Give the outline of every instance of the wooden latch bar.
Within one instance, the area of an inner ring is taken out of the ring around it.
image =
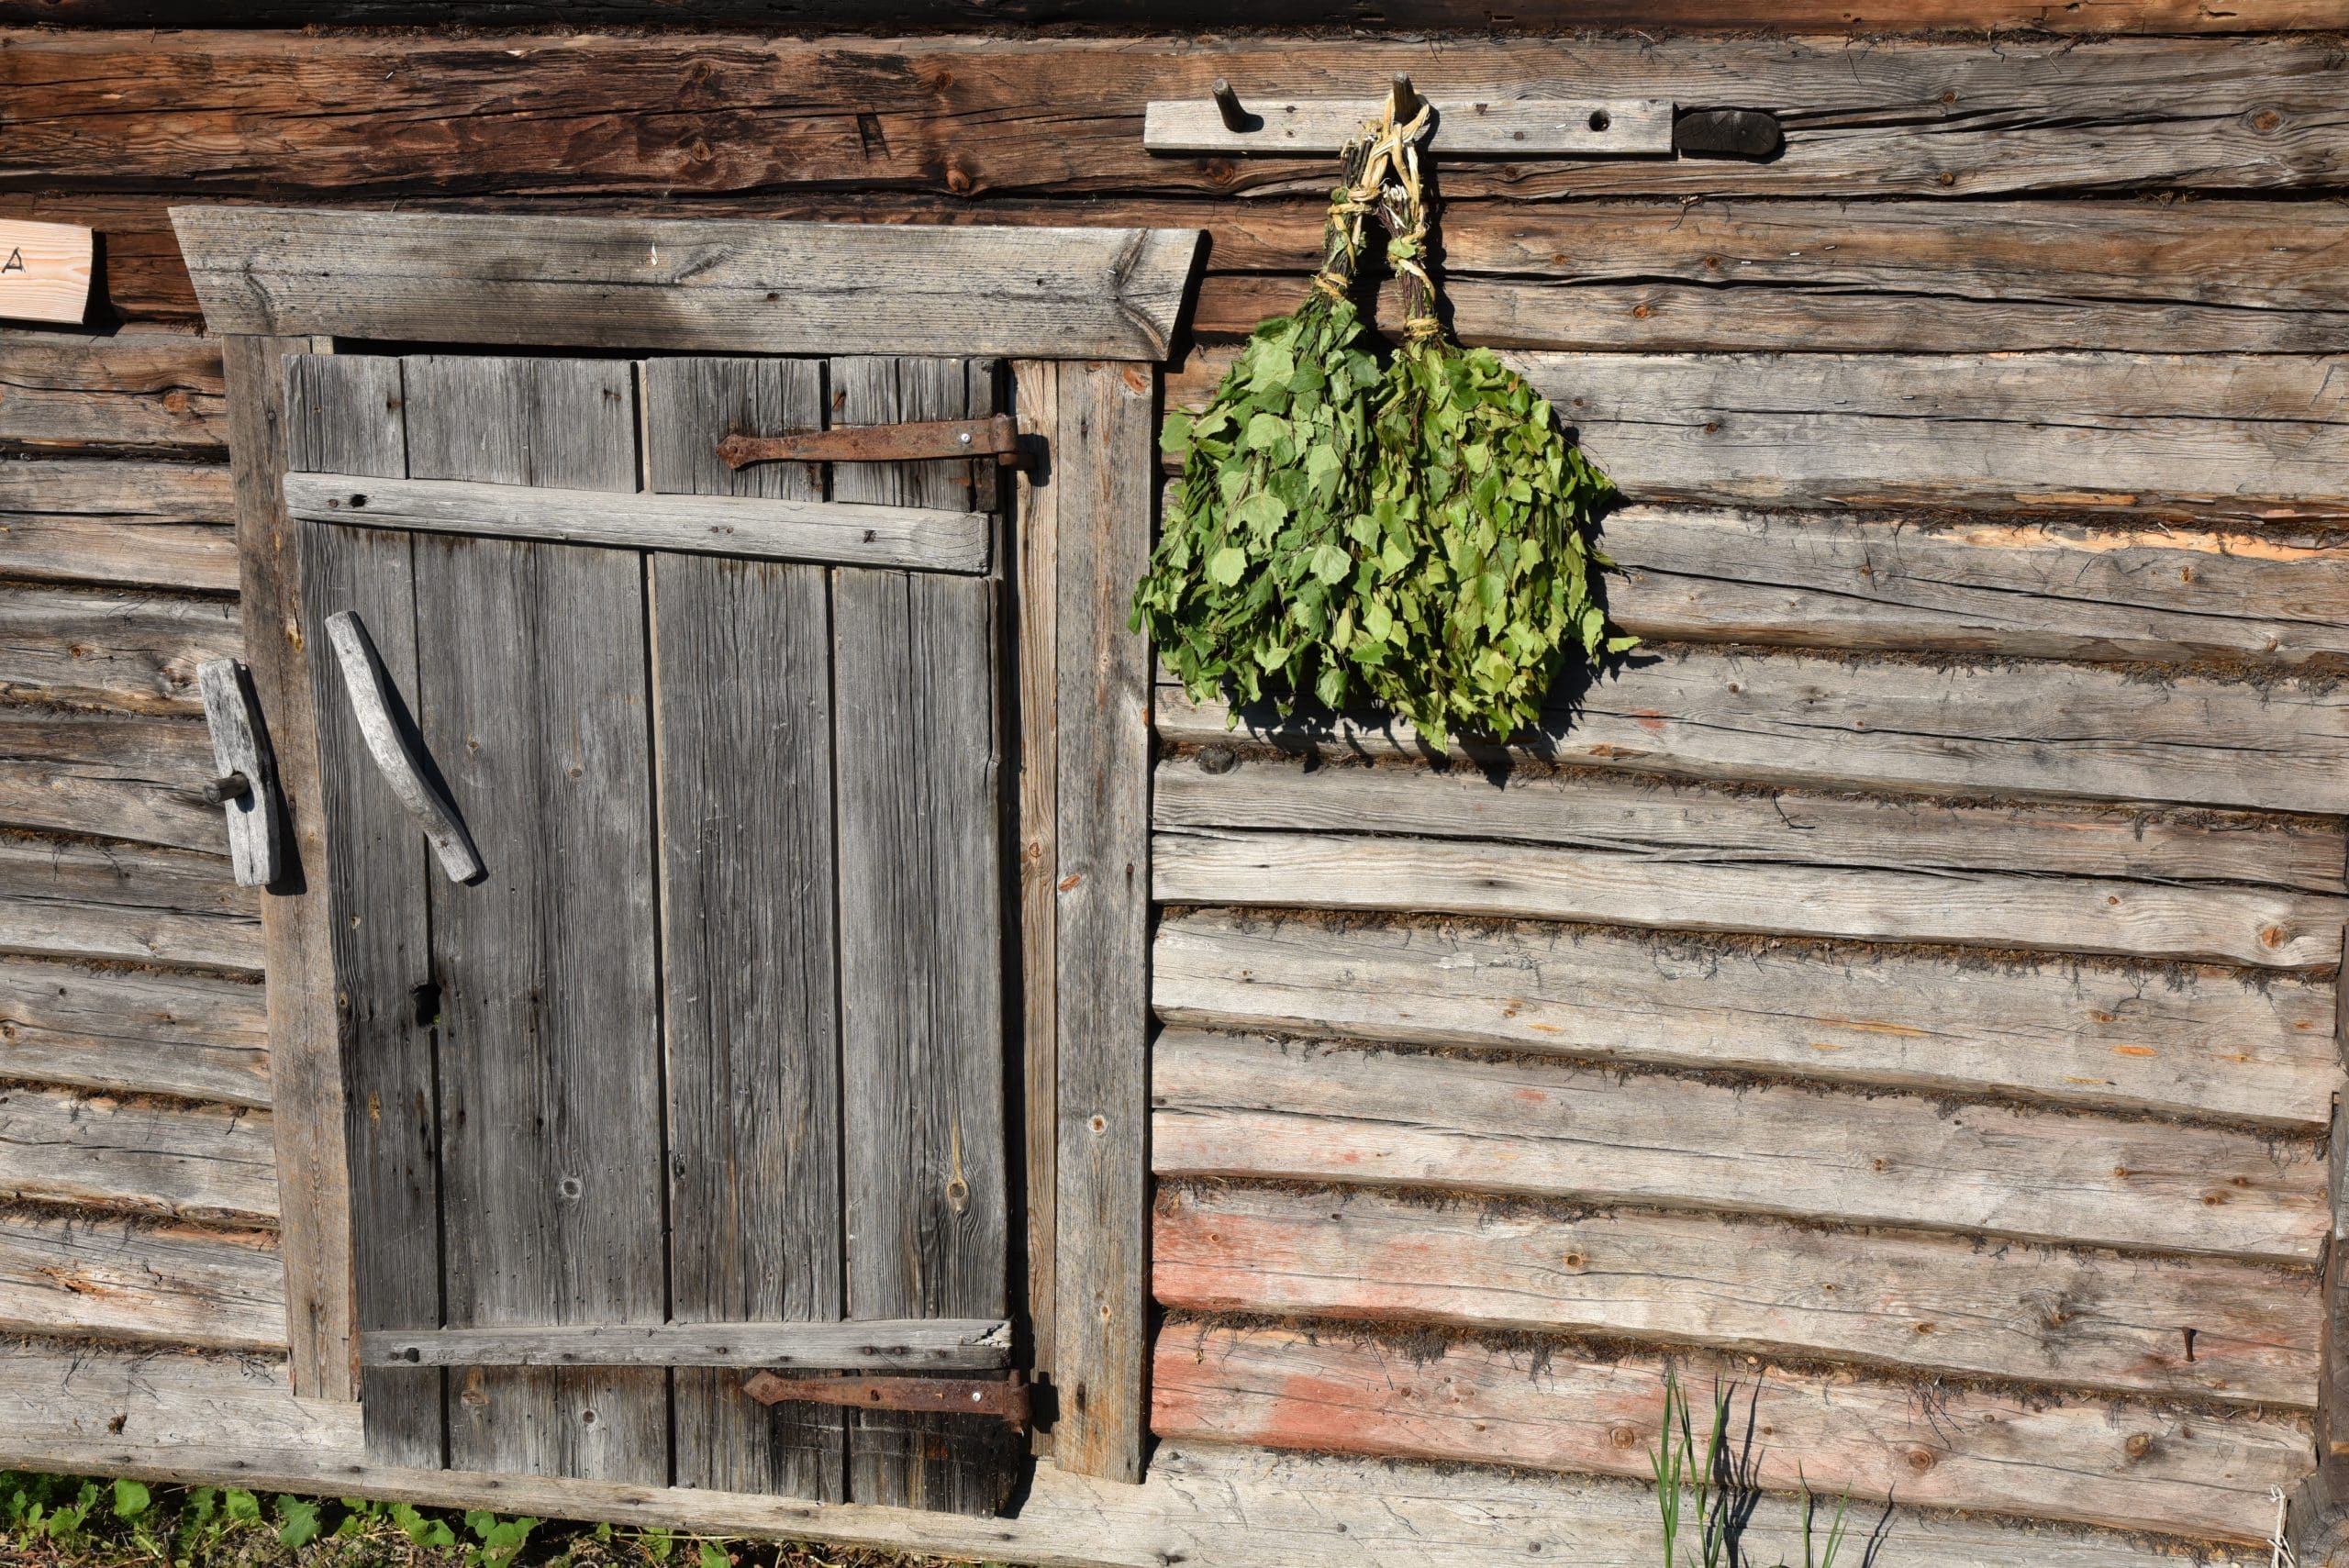
[[[718,442],[717,453],[731,469],[770,462],[874,462],[994,456],[1001,467],[1028,467],[1014,417],[1004,413],[986,417],[852,427],[763,437],[733,432]]]
[[[1015,1371],[1008,1378],[947,1378],[907,1376],[785,1376],[762,1370],[744,1382],[744,1391],[763,1404],[811,1403],[847,1407],[926,1413],[980,1415],[998,1419],[1024,1430],[1030,1421],[1030,1390],[1023,1376]]]

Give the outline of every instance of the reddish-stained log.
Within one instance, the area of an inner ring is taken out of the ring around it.
[[[1753,1461],[1764,1486],[1901,1502],[2237,1540],[2264,1540],[2275,1517],[2270,1487],[2292,1488],[2311,1468],[2310,1433],[2304,1417],[2246,1414],[2228,1416],[2123,1402],[2051,1402],[1947,1385],[1926,1387],[1699,1359],[1682,1368],[1682,1383],[1703,1422],[1716,1379],[1731,1394],[1740,1431],[1753,1400]],[[1601,1360],[1566,1346],[1508,1351],[1470,1343],[1403,1349],[1349,1340],[1343,1330],[1234,1329],[1176,1322],[1161,1331],[1153,1364],[1153,1429],[1163,1437],[1647,1478],[1660,1425],[1666,1362],[1648,1354]]]

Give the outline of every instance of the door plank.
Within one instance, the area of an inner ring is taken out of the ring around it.
[[[830,651],[825,573],[819,568],[662,553],[651,561],[660,825],[673,1315],[680,1324],[838,1319],[843,1312],[839,1042],[835,970]],[[806,361],[674,359],[644,364],[648,473],[653,491],[801,500],[820,495],[819,478],[802,464],[770,464],[729,471],[714,453],[718,432],[818,427],[824,415],[821,364]],[[743,1393],[740,1375],[681,1366],[673,1375],[677,1484],[839,1501],[845,1498],[846,1412],[812,1404],[763,1407]]]
[[[308,528],[302,541],[303,612],[317,730],[338,1042],[346,1090],[343,1117],[350,1168],[358,1330],[410,1329],[438,1326],[440,1311],[440,1226],[425,843],[373,767],[327,640],[326,618],[350,609],[365,621],[393,683],[413,702],[418,689],[411,538],[386,530]],[[302,355],[287,361],[287,468],[399,477],[406,472],[400,361],[384,356]],[[370,1455],[383,1462],[436,1467],[443,1462],[443,1373],[429,1369],[361,1371],[361,1394]]]
[[[1008,1219],[994,583],[845,569],[833,581],[839,822],[842,1073],[851,1318],[1006,1314]],[[850,1493],[856,1501],[992,1514],[1004,1503],[1018,1455],[1001,1425],[973,1418],[857,1412],[851,1425]],[[994,412],[992,365],[952,360],[857,359],[831,362],[836,426],[966,417]],[[951,462],[835,467],[834,498],[968,509],[974,468]]]
[[[449,1325],[661,1322],[665,1307],[659,1119],[634,1111],[661,1103],[642,566],[630,552],[494,540],[429,539],[417,543],[422,735],[461,806],[488,870],[476,885],[432,882],[433,965],[441,988],[440,1075]],[[630,368],[624,362],[416,358],[405,361],[411,476],[621,491],[634,489],[637,447]],[[450,1402],[451,1462],[458,1467],[656,1483],[668,1477],[666,1377],[659,1370],[477,1369],[461,1378]]]

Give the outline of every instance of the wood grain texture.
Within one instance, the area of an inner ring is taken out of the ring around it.
[[[922,346],[951,353],[1166,358],[1200,239],[1196,231],[799,226],[701,219],[653,220],[192,206],[173,208],[174,223],[213,332],[306,331],[382,339],[456,339],[490,343],[796,353],[900,351]]]
[[[0,697],[147,714],[200,714],[195,671],[206,660],[237,656],[242,647],[238,605],[229,599],[115,591],[87,586],[24,586],[0,597]]]
[[[107,338],[28,331],[0,332],[0,445],[41,451],[121,451],[149,457],[218,458],[228,438],[220,345],[181,333],[134,330]]]
[[[982,514],[741,495],[615,496],[574,490],[434,481],[370,483],[353,474],[288,475],[288,511],[304,521],[722,555],[976,573],[986,568],[992,522]]]
[[[1015,661],[1011,688],[1017,789],[1018,963],[1021,1065],[1019,1124],[1024,1134],[1024,1268],[1032,1384],[1052,1385],[1057,1304],[1058,1111],[1057,886],[1060,875],[1057,819],[1058,493],[1036,466],[1015,474],[1009,605]],[[1059,371],[1052,361],[1019,361],[1011,365],[1014,412],[1033,439],[1057,439]],[[1041,1429],[1030,1438],[1036,1452],[1050,1452],[1052,1439]]]
[[[250,1106],[267,1106],[272,1100],[262,987],[249,977],[69,964],[13,958],[0,963],[0,1079],[78,1086],[119,1094],[151,1094]]]
[[[1145,1425],[1148,1197],[1148,773],[1152,749],[1149,648],[1126,622],[1131,585],[1145,568],[1151,542],[1154,374],[1141,366],[1063,366],[1058,380],[1055,460],[1057,848],[1058,1234],[1055,1369],[1060,1405],[1055,1462],[1075,1473],[1131,1482],[1141,1476]]]
[[[440,1305],[439,1149],[425,848],[394,792],[376,772],[333,648],[333,617],[356,613],[373,628],[387,679],[413,702],[418,690],[411,542],[406,534],[307,528],[289,522],[301,538],[303,637],[315,713],[323,832],[322,893],[328,906],[342,1147],[348,1166],[356,1330],[438,1325]],[[406,470],[401,362],[389,356],[301,354],[286,363],[286,468],[293,473],[317,468],[398,476]],[[441,1373],[368,1369],[357,1373],[370,1454],[380,1461],[433,1466],[444,1462]]]
[[[36,460],[0,464],[0,571],[14,578],[94,583],[233,593],[239,585],[229,473],[226,466],[133,461]]]
[[[1152,159],[1138,134],[1149,99],[1203,98],[1218,75],[1247,95],[1347,96],[1401,69],[1427,94],[1500,98],[1589,91],[1698,106],[1764,103],[1787,124],[1784,155],[1762,166],[1708,160],[1534,161],[1458,172],[1447,194],[1532,199],[1600,194],[1972,197],[2033,191],[2323,187],[2344,158],[2341,93],[2323,39],[1877,39],[1860,49],[1787,36],[1694,39],[1664,47],[1639,35],[1346,40],[1260,32],[1201,51],[1186,33],[1087,39],[789,39],[752,35],[307,39],[295,66],[267,32],[111,37],[28,32],[14,39],[3,83],[17,105],[16,177],[26,185],[173,187],[187,196],[325,193],[353,203],[431,192],[717,195],[872,184],[960,196],[1177,192],[1235,195],[1323,188],[1327,172],[1312,160]],[[620,130],[649,102],[667,111],[656,135]],[[474,111],[526,93],[533,114],[484,119]],[[465,134],[420,139],[407,127],[462,123]],[[977,124],[1018,126],[1022,134],[981,139],[965,133]],[[266,164],[222,149],[268,148]]]
[[[2339,890],[2349,840],[2337,818],[2057,802],[2009,803],[1700,783],[1650,774],[1540,766],[1485,768],[1428,766],[1395,762],[1323,766],[1263,751],[1213,742],[1163,760],[1153,772],[1152,817],[1157,827],[1370,832],[1442,839],[1491,839],[1758,864],[1971,872],[2033,872],[2044,876],[2149,881],[2176,886],[2236,883],[2328,894]]]
[[[1291,1453],[1219,1444],[1162,1443],[1142,1485],[1081,1478],[1044,1463],[1018,1519],[991,1519],[683,1488],[405,1469],[365,1463],[351,1407],[289,1398],[283,1364],[239,1357],[170,1355],[17,1342],[0,1349],[0,1463],[166,1480],[234,1477],[255,1489],[365,1496],[419,1506],[464,1506],[651,1528],[688,1527],[718,1535],[763,1536],[1069,1568],[1163,1568],[1169,1558],[1242,1568],[1438,1568],[1531,1557],[1575,1568],[1643,1568],[1654,1561],[1654,1502],[1649,1485],[1605,1478]],[[1884,1523],[1888,1555],[1945,1568],[2161,1568],[2176,1561],[2167,1544],[2136,1535],[1895,1507]],[[1798,1518],[1791,1501],[1770,1496],[1758,1500],[1746,1542],[1771,1558],[1800,1551]],[[2198,1543],[2208,1568],[2266,1568],[2268,1548]]]
[[[277,1220],[277,1173],[269,1112],[114,1097],[16,1085],[0,1089],[0,1197],[14,1201],[81,1206],[189,1220],[250,1226],[271,1226]]]
[[[212,748],[203,722],[195,717],[140,717],[0,706],[0,818],[12,826],[113,838],[225,855],[228,844],[221,811],[203,800],[199,791],[212,774]]]
[[[1011,1351],[1008,1321],[898,1319],[835,1323],[785,1322],[678,1323],[638,1326],[543,1324],[368,1334],[362,1338],[362,1363],[373,1366],[428,1364],[457,1367],[495,1365],[874,1370],[918,1373],[986,1371],[1004,1367]]]
[[[1801,1478],[1823,1493],[1944,1507],[2250,1542],[2266,1540],[2275,1515],[2269,1487],[2292,1487],[2310,1469],[2306,1425],[2288,1415],[2218,1417],[2131,1403],[2044,1403],[1987,1391],[1935,1389],[1704,1360],[1683,1371],[1701,1406],[1710,1376],[1731,1385],[1739,1412],[1752,1400],[1757,1434],[1749,1454],[1765,1486],[1792,1490]],[[1235,1330],[1180,1324],[1162,1334],[1154,1359],[1153,1428],[1166,1436],[1442,1461],[1473,1460],[1642,1478],[1659,1432],[1665,1362],[1644,1355],[1603,1361],[1565,1350],[1542,1353],[1454,1344],[1434,1356],[1290,1329]]]
[[[1152,840],[1152,893],[1161,902],[1512,917],[1701,931],[1986,946],[2305,969],[2338,964],[2349,899],[2253,889],[2177,889],[2130,882],[1926,871],[1816,869],[1472,840],[1435,842],[1386,836],[1190,829],[1159,833]]]
[[[1953,1109],[1918,1096],[1854,1095],[1787,1085],[1738,1086],[1532,1061],[1380,1052],[1171,1029],[1161,1037],[1153,1058],[1153,1168],[1161,1174],[1385,1184],[1602,1202],[1632,1202],[1976,1232],[1992,1236],[2312,1264],[2330,1223],[2322,1162],[2314,1144],[2212,1128],[2191,1128],[1987,1104]]]
[[[0,950],[65,959],[109,959],[199,965],[226,970],[257,972],[262,967],[262,944],[255,894],[230,882],[225,859],[141,846],[0,837]]]
[[[2335,759],[2349,710],[2329,683],[2288,679],[2261,685],[2199,673],[2132,671],[2081,665],[1887,661],[1856,667],[1834,657],[1677,645],[1642,649],[1585,692],[1557,691],[1540,728],[1521,734],[1513,749],[1430,742],[1403,721],[1364,716],[1243,728],[1288,750],[1390,758],[1455,755],[1486,763],[1519,757],[1735,781],[2212,806],[2332,814],[2349,806]],[[1221,704],[1193,704],[1174,687],[1159,693],[1157,733],[1164,740],[1208,744],[1232,738]]]
[[[1628,629],[1650,639],[1875,649],[1907,649],[2090,660],[2246,660],[2261,665],[2341,667],[2349,648],[2338,624],[2349,615],[2349,552],[2339,535],[2165,528],[2110,528],[2001,519],[1950,526],[1901,517],[1698,511],[1675,507],[1631,506],[1606,519],[1603,547],[1626,571],[1607,584],[1609,614]]]
[[[281,1354],[286,1342],[284,1273],[274,1234],[24,1209],[0,1213],[0,1327],[13,1333],[46,1334]]]
[[[833,705],[828,586],[822,569],[662,554],[650,563],[653,714],[657,752],[672,1318],[681,1323],[839,1318],[845,1313],[838,952],[834,901]],[[714,437],[727,428],[820,426],[825,411],[820,362],[675,358],[643,364],[648,480],[654,491],[797,499],[821,494],[817,475],[795,464],[729,470],[715,456]],[[811,1406],[766,1410],[745,1396],[738,1376],[680,1367],[672,1377],[676,1479],[688,1485],[840,1501],[846,1496],[844,1413]]]
[[[279,479],[285,465],[284,361],[310,346],[306,339],[231,339],[222,344],[239,554],[239,602],[245,616],[244,656],[272,731],[281,786],[287,794],[290,867],[283,882],[260,901],[273,1102],[285,1107],[275,1140],[287,1292],[290,1382],[299,1397],[340,1401],[358,1396],[349,1166],[344,1143],[344,1095],[336,1013],[315,717],[304,647],[299,542],[282,509]]]
[[[629,552],[470,539],[422,541],[416,551],[421,737],[463,810],[488,873],[475,886],[431,881],[432,973],[440,987],[440,1071],[447,1325],[661,1321],[664,1312],[654,853],[641,563]],[[403,362],[410,476],[628,491],[636,486],[638,420],[627,362],[420,356]],[[477,1370],[451,1382],[450,1462],[645,1481],[667,1474],[666,1378],[645,1371]],[[549,911],[593,906],[596,919],[550,921]]]
[[[1854,1361],[1903,1374],[1946,1374],[2133,1395],[2307,1408],[2316,1404],[2321,1302],[2314,1275],[2302,1272],[1895,1233],[1846,1231],[1650,1210],[1574,1215],[1469,1202],[1433,1206],[1383,1194],[1204,1187],[1163,1192],[1155,1217],[1152,1287],[1159,1303],[1179,1310],[1626,1339],[1736,1353]]]
[[[1155,1006],[1170,1023],[1308,1036],[1563,1054],[1590,1061],[1807,1077],[1955,1095],[1991,1094],[2114,1110],[2225,1118],[2312,1133],[2326,1128],[2338,1075],[2332,987],[2323,980],[2055,959],[1970,962],[1961,955],[1790,942],[1733,943],[1544,925],[1265,916],[1197,909],[1163,919],[1152,956]]]
[[[1479,100],[1453,97],[1430,99],[1435,116],[1424,144],[1432,154],[1453,158],[1671,156],[1674,150],[1674,106],[1665,100],[1609,98],[1586,94],[1579,96]],[[1154,100],[1146,106],[1144,147],[1154,153],[1237,156],[1335,155],[1365,123],[1378,118],[1388,105],[1384,97],[1290,99],[1261,97],[1243,106],[1249,123],[1236,130],[1227,125],[1220,106],[1208,98]]]
[[[1010,1184],[1007,1127],[998,644],[994,582],[841,569],[831,584],[838,824],[841,1083],[851,1318],[1008,1316]],[[850,1419],[849,1486],[852,1498],[991,1515],[1007,1501],[1019,1460],[1006,1428],[974,1418],[856,1411]],[[990,414],[995,408],[995,364],[952,359],[836,359],[828,363],[833,428]],[[974,477],[993,484],[993,472],[963,462],[834,465],[834,498],[938,507],[968,506]]]

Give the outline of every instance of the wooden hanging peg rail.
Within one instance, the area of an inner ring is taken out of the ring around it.
[[[1669,100],[1502,98],[1438,92],[1425,99],[1436,110],[1430,142],[1434,150],[1455,157],[1668,157],[1677,155],[1767,159],[1783,148],[1783,132],[1775,115],[1751,108],[1680,108]],[[1144,128],[1145,150],[1156,153],[1302,155],[1333,153],[1386,106],[1379,99],[1301,100],[1245,105],[1228,81],[1217,79],[1208,100],[1163,100],[1148,103]],[[1408,74],[1397,72],[1392,89],[1398,121],[1415,115],[1422,101]]]
[[[1030,1387],[1017,1371],[1008,1378],[952,1378],[910,1376],[784,1375],[763,1370],[746,1380],[743,1392],[763,1404],[812,1403],[858,1408],[992,1417],[1024,1430],[1030,1422]]]
[[[999,414],[986,417],[842,428],[762,437],[736,431],[717,443],[717,453],[732,470],[754,463],[776,462],[888,462],[994,456],[1000,467],[1026,468],[1031,461],[1012,415]]]

